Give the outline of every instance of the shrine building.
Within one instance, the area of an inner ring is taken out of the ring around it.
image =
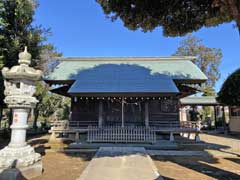
[[[63,58],[59,59],[59,63],[47,77],[45,77],[45,82],[52,87],[51,92],[71,98],[71,111],[68,126],[69,130],[88,134],[88,140],[92,142],[97,141],[101,142],[116,141],[134,141],[147,139],[147,135],[155,137],[157,132],[168,131],[171,133],[181,132],[187,129],[180,121],[179,117],[180,99],[200,92],[202,84],[207,80],[206,76],[192,61],[194,57],[174,57],[117,57],[111,58],[107,57],[93,58]],[[196,126],[187,127],[190,131],[197,130]],[[142,137],[137,137],[135,133],[140,133]]]

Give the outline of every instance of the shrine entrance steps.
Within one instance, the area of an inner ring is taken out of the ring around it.
[[[90,162],[89,164],[78,179],[79,180],[164,180],[159,174],[152,160],[143,147],[101,147],[97,152],[94,158]]]
[[[101,147],[128,147],[132,148],[137,147],[143,147],[150,150],[178,150],[179,148],[177,143],[175,142],[171,142],[167,140],[158,140],[157,142],[153,144],[139,143],[95,143],[81,142],[77,142],[71,143],[68,147],[68,149],[83,149],[94,149],[96,150],[100,148]]]

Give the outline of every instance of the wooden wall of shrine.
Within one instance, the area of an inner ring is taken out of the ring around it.
[[[145,102],[148,101],[149,105],[149,126],[156,126],[165,127],[174,126],[179,123],[178,112],[179,114],[178,103],[178,99],[173,100],[167,99],[169,100],[154,100],[134,101],[126,101],[124,104],[124,126],[145,126]],[[71,121],[79,121],[80,126],[86,127],[90,125],[98,125],[99,111],[99,100],[95,99],[96,100],[88,99],[84,99],[76,101],[72,100],[72,110]],[[121,126],[122,112],[122,107],[121,100],[109,100],[101,100],[103,104],[103,126],[117,125]]]

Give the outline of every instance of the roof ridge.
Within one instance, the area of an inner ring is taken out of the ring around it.
[[[184,60],[184,61],[188,60],[192,60],[196,58],[195,56],[176,56],[160,57],[154,56],[156,57],[146,57],[143,56],[139,57],[62,57],[58,58],[59,60],[64,61],[143,61],[150,60],[154,61],[175,60]]]

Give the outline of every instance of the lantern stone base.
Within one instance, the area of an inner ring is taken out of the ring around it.
[[[0,180],[4,179],[8,180],[9,179],[13,180],[21,178],[30,179],[41,175],[42,173],[42,165],[41,158],[40,154],[36,153],[35,152],[33,148],[31,146],[27,145],[28,146],[20,147],[14,147],[8,146],[1,150],[0,153]]]

